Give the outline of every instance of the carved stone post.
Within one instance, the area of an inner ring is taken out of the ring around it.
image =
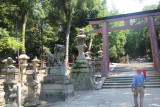
[[[7,60],[8,66],[5,67],[7,68],[2,69],[2,74],[6,75],[5,76],[5,82],[3,83],[4,87],[5,97],[4,95],[5,99],[5,102],[7,106],[17,106],[16,100],[17,98],[17,83],[15,79],[15,74],[19,72],[19,70],[13,66],[13,64],[15,61],[10,57],[9,56]]]

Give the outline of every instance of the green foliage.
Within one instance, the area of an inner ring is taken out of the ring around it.
[[[34,18],[38,19],[39,18],[45,18],[45,16],[44,12],[42,8],[42,5],[40,3],[36,3],[33,8],[32,15],[33,13]]]
[[[0,39],[5,37],[9,36],[9,32],[7,30],[0,27]]]
[[[129,34],[127,36],[127,42],[125,46],[126,52],[127,54],[134,58],[141,57],[147,56],[145,55],[151,56],[151,51],[150,42],[149,33],[149,29],[147,28],[142,28],[140,29],[131,29]]]
[[[49,54],[50,53],[50,49],[44,46],[43,48],[44,54]]]
[[[130,57],[134,58],[141,57],[148,57],[148,55],[151,59],[152,55],[151,49],[149,29],[145,27],[146,28],[143,28],[131,29],[127,35],[127,42],[125,46],[126,51],[126,55],[127,53]],[[147,19],[145,18],[140,18],[142,19],[131,20],[131,24],[134,25],[139,24],[143,24],[147,22]],[[157,5],[151,5],[149,6],[145,6],[143,10],[145,11],[147,10],[151,10],[156,9]],[[158,17],[155,17],[155,20],[158,20]],[[157,32],[158,35],[158,29],[156,30]]]
[[[102,50],[102,34],[90,34],[89,31],[95,29],[101,28],[101,25],[97,25],[93,26],[89,25],[85,18],[96,18],[103,17],[112,16],[120,14],[118,10],[114,9],[108,12],[106,5],[106,0],[3,0],[0,4],[0,16],[1,14],[0,21],[0,57],[14,56],[18,47],[22,48],[22,43],[18,43],[14,38],[16,37],[16,22],[17,24],[17,37],[20,38],[22,37],[22,29],[25,15],[27,16],[25,32],[25,46],[27,55],[32,56],[39,56],[43,53],[53,52],[54,45],[57,43],[65,45],[66,40],[67,28],[70,32],[69,48],[70,56],[73,54],[79,54],[75,47],[76,43],[75,38],[77,35],[80,28],[84,29],[85,33],[88,38],[86,52],[91,44],[91,50],[93,53],[93,55],[98,55],[97,51]],[[109,49],[110,59],[117,59],[122,56],[128,54],[133,57],[143,56],[146,55],[151,56],[151,52],[149,36],[147,27],[142,29],[137,29],[125,30],[109,32]],[[130,21],[132,25],[145,23],[147,19],[138,19]],[[115,27],[122,26],[125,24],[122,21],[109,23],[109,27]],[[145,10],[155,9],[159,6],[153,5],[155,6],[147,6],[143,9]],[[159,27],[156,27],[158,34],[159,32]],[[155,20],[159,20],[160,18],[157,16]]]
[[[13,52],[15,54],[18,49],[22,47],[23,46],[14,39],[14,38],[9,36],[9,32],[7,30],[0,27],[0,57],[3,58],[7,58],[9,56],[13,56]]]

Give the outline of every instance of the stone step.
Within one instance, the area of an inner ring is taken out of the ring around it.
[[[102,85],[131,85],[133,83],[105,83]],[[145,82],[145,85],[160,85],[160,82]]]
[[[106,80],[132,80],[134,78],[106,78]],[[158,77],[150,77],[148,78],[154,80],[155,79],[159,79],[160,81],[160,78]]]
[[[109,78],[133,78],[133,76],[119,76],[117,77],[106,77]],[[147,76],[150,78],[160,78],[160,75],[156,75],[154,76]]]
[[[103,86],[102,89],[111,88],[131,88],[131,85],[127,85],[123,86]],[[160,85],[145,85],[146,88],[160,88]]]
[[[109,88],[131,88],[131,84],[132,84],[133,77],[107,77],[103,84],[102,89]],[[160,88],[160,76],[159,75],[157,76],[149,76],[150,81],[149,82],[145,82],[146,89],[147,88]]]
[[[105,80],[104,84],[105,83],[115,83],[113,82],[118,83],[132,83],[132,80]],[[154,80],[151,79],[148,81],[153,82],[160,82],[160,79],[152,79]]]

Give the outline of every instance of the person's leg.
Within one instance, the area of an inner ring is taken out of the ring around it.
[[[144,93],[144,88],[142,87],[140,87],[140,107],[143,107]]]
[[[138,91],[136,86],[135,90],[136,92],[136,96],[134,93],[134,99],[135,107],[138,107],[138,100],[137,99],[138,95]]]

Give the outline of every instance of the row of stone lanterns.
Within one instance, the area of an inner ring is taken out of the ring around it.
[[[34,101],[36,97],[36,91],[38,86],[37,77],[38,72],[37,67],[39,66],[37,62],[41,61],[36,58],[32,60],[33,64],[33,70],[27,70],[26,72],[26,68],[28,65],[27,61],[29,58],[23,51],[22,53],[19,57],[20,63],[19,61],[20,71],[13,66],[14,61],[13,60],[13,59],[9,57],[8,59],[2,61],[5,63],[5,67],[2,71],[6,76],[6,80],[4,83],[4,87],[6,104],[13,104],[16,102],[17,96],[19,96],[18,100],[19,104],[18,107],[21,103],[21,99],[20,95],[17,95],[18,88],[17,87],[18,85],[15,78],[16,73],[20,72],[21,77],[21,81],[20,82],[23,89],[20,91],[24,94],[22,91],[23,91],[24,87],[28,86],[26,87],[28,88],[26,96],[28,97],[26,101],[25,106],[34,106],[38,103],[34,102]],[[78,57],[75,63],[74,69],[72,71],[72,77],[74,80],[74,87],[76,90],[83,89],[93,89],[94,83],[93,73],[89,64],[88,61],[90,62],[91,58],[91,53],[90,51],[86,52],[87,58],[85,57],[84,50],[86,46],[86,42],[87,38],[82,29],[79,30],[79,34],[80,35],[76,36],[77,44],[76,48],[77,48],[79,52]],[[27,76],[26,79],[24,78],[24,74],[28,75]],[[99,51],[99,52],[102,57],[102,51]]]
[[[19,56],[20,62],[19,61],[20,70],[16,68],[16,67],[12,64],[16,62],[10,57],[8,57],[8,59],[3,60],[2,63],[4,63],[4,68],[2,70],[1,74],[4,75],[5,75],[5,82],[3,82],[4,86],[4,90],[5,94],[4,99],[5,97],[5,103],[7,106],[14,105],[15,107],[19,107],[21,106],[21,97],[22,99],[23,99],[24,96],[23,89],[26,90],[25,88],[28,88],[27,94],[28,93],[27,97],[28,97],[26,101],[30,103],[27,103],[26,102],[26,107],[27,105],[28,104],[30,106],[35,105],[34,101],[36,93],[37,85],[38,87],[38,82],[36,82],[37,78],[38,71],[37,69],[39,65],[37,63],[41,61],[36,58],[32,60],[33,66],[33,70],[27,70],[27,73],[26,70],[27,65],[28,67],[27,60],[30,58],[24,53]],[[20,84],[16,78],[16,73],[17,75],[20,71],[21,79]],[[25,73],[27,75],[26,79],[24,78],[23,77]],[[23,87],[26,85],[28,87]],[[21,93],[23,93],[22,96],[22,97],[21,96]],[[22,86],[22,90],[21,89]]]

